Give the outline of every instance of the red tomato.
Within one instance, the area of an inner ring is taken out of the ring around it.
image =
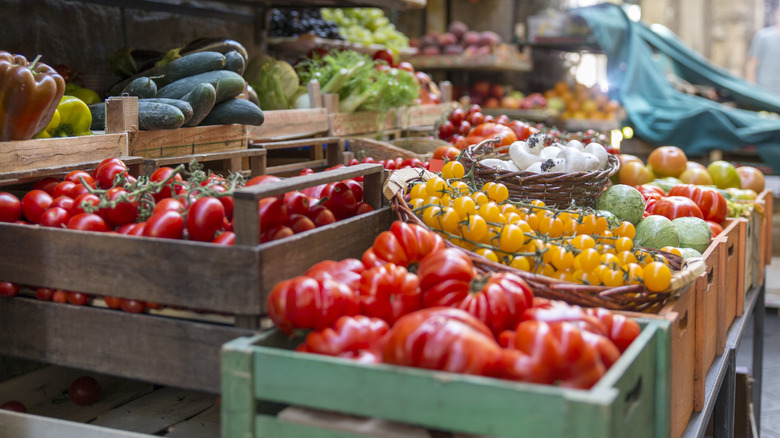
[[[38,287],[40,288],[36,288],[36,295],[37,299],[44,301],[51,301],[54,291],[54,289],[48,288]]]
[[[284,332],[289,334],[295,329],[307,329],[321,330],[333,325],[340,316],[353,316],[359,313],[359,306],[357,298],[350,288],[345,285],[329,279],[319,280],[304,276],[300,276],[295,278],[278,283],[269,294],[267,301],[267,307],[269,316],[276,325]]]
[[[291,228],[285,225],[281,225],[272,228],[263,233],[261,237],[261,242],[265,242],[283,239],[291,236],[295,233]]]
[[[0,222],[15,222],[21,218],[22,210],[22,203],[15,195],[5,192],[0,192]]]
[[[121,299],[120,303],[120,307],[124,312],[131,313],[142,313],[145,311],[146,307],[145,303],[142,301],[130,299]]]
[[[366,362],[366,352],[370,358],[374,358],[368,362],[381,363],[381,352],[384,345],[385,336],[389,330],[388,324],[383,320],[360,315],[353,316],[343,316],[336,320],[332,328],[328,327],[319,331],[309,332],[304,341],[296,350],[306,352],[334,356],[351,359],[358,359],[362,362]]]
[[[113,227],[124,225],[135,221],[138,215],[138,205],[136,200],[128,195],[128,192],[122,187],[113,187],[106,192],[106,198],[112,202],[117,202],[114,207],[101,209],[101,214]],[[127,201],[118,201],[121,199],[127,199]]]
[[[42,190],[51,195],[53,191],[57,184],[59,184],[60,180],[56,178],[52,177],[45,177],[33,183],[32,189]]]
[[[306,216],[302,214],[291,214],[288,219],[287,226],[296,234],[316,228],[316,226],[312,220]]]
[[[623,315],[614,313],[604,308],[588,308],[583,311],[589,315],[594,316],[603,324],[606,330],[606,336],[613,342],[620,352],[625,351],[628,347],[640,334],[641,328],[637,322]]]
[[[376,238],[371,248],[364,252],[362,259],[366,268],[370,268],[390,263],[406,267],[419,262],[428,254],[445,247],[443,239],[437,234],[424,227],[396,220],[391,226],[389,231],[381,232]]]
[[[386,49],[380,49],[374,53],[372,59],[375,61],[383,61],[391,67],[395,67],[395,59],[393,53]]]
[[[184,209],[184,207],[180,201],[174,198],[166,198],[158,201],[153,210],[153,214],[162,211],[171,211],[182,212]]]
[[[465,253],[457,249],[446,249],[432,252],[421,261],[418,271],[423,295],[423,303],[425,307],[445,306],[456,307],[468,312],[484,323],[496,334],[515,327],[523,312],[532,305],[533,295],[531,289],[523,279],[513,274],[494,274],[486,280],[476,278],[473,266]]]
[[[307,196],[299,191],[293,191],[285,193],[283,199],[284,203],[287,207],[287,211],[289,215],[297,214],[304,215],[308,214],[309,208],[309,200]]]
[[[352,290],[358,290],[365,267],[361,261],[353,258],[348,258],[338,262],[330,260],[327,260],[317,263],[307,270],[305,275],[313,278],[319,280],[329,279],[346,285]]]
[[[307,215],[314,223],[317,227],[321,227],[330,224],[334,223],[336,220],[335,216],[328,208],[323,205],[312,205]]]
[[[364,163],[375,163],[375,161],[373,157],[365,157],[359,162]]]
[[[681,217],[697,217],[703,220],[703,215],[701,209],[691,200],[682,196],[670,196],[657,200],[652,206],[652,214],[665,216],[671,220]]]
[[[22,206],[22,211],[26,219],[30,222],[35,224],[39,223],[42,216],[46,209],[50,207],[53,201],[52,197],[44,191],[35,189],[27,193],[23,198],[21,202]]]
[[[281,181],[281,178],[271,175],[262,175],[251,178],[244,186],[260,185],[258,184],[271,183]]]
[[[121,304],[122,298],[110,296],[104,296],[103,298],[108,308],[113,309],[119,309],[121,308]]]
[[[700,186],[689,184],[678,184],[670,189],[669,196],[682,196],[691,199],[701,210],[704,219],[719,223],[724,221],[728,214],[728,206],[725,197],[717,190],[713,188]]]
[[[502,353],[491,332],[484,324],[468,313],[459,309],[436,307],[421,310],[402,316],[393,326],[387,336],[387,341],[383,349],[383,363],[408,366],[459,373],[491,376],[496,374]]]
[[[466,111],[461,108],[455,108],[450,114],[449,119],[452,123],[453,125],[458,126],[459,126],[461,122],[466,120]]]
[[[363,201],[363,186],[358,182],[352,179],[348,179],[342,181],[353,193],[357,202],[360,203]],[[396,163],[398,169],[404,167],[404,160],[397,158]]]
[[[50,207],[50,208],[55,207],[59,207],[64,209],[68,212],[70,212],[75,204],[74,199],[68,196],[61,196],[54,199]]]
[[[97,401],[100,395],[100,386],[97,380],[89,376],[82,376],[72,382],[69,388],[68,394],[70,399],[76,404],[82,406],[90,405]]]
[[[471,123],[465,120],[463,120],[458,124],[456,129],[456,133],[462,136],[468,136],[469,132],[470,132],[472,127]]]
[[[526,140],[532,135],[539,132],[539,130],[527,123],[517,120],[509,122],[506,126],[510,128],[516,135],[519,140]]]
[[[70,212],[72,216],[83,213],[87,213],[82,206],[90,205],[94,206],[99,205],[100,199],[97,195],[86,193],[74,199],[74,203],[72,208]]]
[[[81,213],[71,216],[67,224],[67,228],[71,229],[89,231],[104,232],[110,230],[103,218],[96,214],[86,213]]]
[[[495,123],[484,123],[476,126],[475,127],[466,139],[466,144],[470,145],[477,144],[486,139],[490,138],[499,137],[500,143],[494,147],[510,145],[516,141],[518,141],[518,137],[512,129],[506,126]]]
[[[187,229],[191,240],[206,242],[210,242],[214,239],[215,233],[221,229],[225,215],[224,205],[217,198],[211,197],[202,197],[195,201],[189,209],[187,216]]]
[[[43,214],[40,220],[39,224],[43,226],[61,228],[66,225],[70,218],[69,212],[65,209],[61,207],[49,207]]]
[[[507,125],[509,124],[511,120],[507,115],[503,114],[496,118],[495,122],[503,125]]]
[[[714,238],[724,231],[724,228],[719,223],[711,221],[712,220],[708,220],[706,221],[711,230],[711,234],[712,238]]]
[[[474,104],[470,106],[466,112],[467,115],[471,114],[475,112],[481,112],[481,106],[476,104]]]
[[[442,160],[446,158],[450,161],[456,160],[461,151],[457,148],[452,146],[447,145],[443,145],[436,148],[433,154],[433,159]]]
[[[26,413],[27,409],[25,405],[18,401],[12,400],[14,401],[7,401],[0,405],[0,409],[24,413]]]
[[[169,181],[163,185],[158,192],[153,194],[153,197],[157,203],[166,198],[172,197],[174,193],[178,194],[183,190],[183,186],[175,184],[178,182],[183,184],[182,176],[178,173],[174,174],[174,169],[170,167],[160,167],[153,172],[149,178],[150,182],[161,183],[164,181]]]
[[[356,215],[359,215],[373,211],[373,207],[369,204],[365,202],[360,202],[358,205],[357,212],[356,210]]]
[[[396,68],[407,71],[411,73],[415,73],[415,70],[412,64],[406,61],[402,61],[395,65]]]
[[[82,184],[82,178],[85,184],[94,187],[94,180],[92,176],[88,173],[82,170],[75,170],[70,172],[65,176],[64,181],[71,181],[75,184]]]
[[[62,196],[69,196],[71,191],[76,185],[76,184],[71,181],[63,181],[59,183],[55,187],[51,194],[52,198],[56,198]]]
[[[284,204],[283,200],[276,197],[270,197],[268,198],[264,198],[259,201],[260,227],[261,231],[269,230],[276,227],[284,226],[288,218],[287,206]]]
[[[349,166],[353,166],[359,164],[360,164],[360,162],[359,160],[355,158],[351,158],[348,163],[347,165]]]
[[[62,303],[67,303],[67,292],[60,289],[56,289],[52,294],[51,301],[57,303],[64,304]]]
[[[235,242],[235,233],[231,231],[226,231],[216,236],[212,242],[221,245],[229,246],[233,246]]]
[[[103,189],[108,189],[113,187],[115,179],[118,175],[127,174],[127,167],[121,160],[120,163],[113,162],[109,162],[105,164],[102,164],[97,167],[93,176],[98,188]]]
[[[362,314],[372,317],[379,318],[391,325],[402,316],[422,308],[423,304],[418,277],[408,272],[406,268],[389,263],[383,266],[379,266],[366,270],[362,274],[358,294]]]
[[[15,283],[4,281],[0,281],[0,297],[11,298],[19,294],[19,285]]]
[[[153,237],[173,239],[182,239],[185,226],[182,216],[179,212],[167,210],[155,213],[147,220],[142,234],[147,237]]]
[[[484,123],[485,117],[484,113],[479,112],[475,112],[467,115],[466,120],[472,126],[477,126],[483,123]]]
[[[659,177],[678,177],[682,172],[686,170],[687,164],[687,157],[681,149],[675,146],[663,146],[653,150],[648,157],[647,163],[655,175]]]
[[[328,199],[322,204],[329,209],[333,213],[337,220],[345,219],[353,216],[357,213],[358,201],[356,195],[347,185],[342,182],[328,183],[323,190],[322,196]]]
[[[67,300],[70,304],[75,305],[82,306],[87,304],[90,298],[88,294],[77,292],[67,292]]]
[[[77,183],[71,190],[68,194],[69,198],[75,199],[79,196],[86,193],[89,193],[89,191],[83,184]]]
[[[643,184],[635,187],[643,196],[647,200],[650,198],[654,198],[659,199],[666,196],[666,194],[663,189],[657,186],[648,184]]]

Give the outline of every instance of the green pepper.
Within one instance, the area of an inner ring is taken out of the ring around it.
[[[8,52],[0,51],[0,141],[19,140],[29,139],[44,129],[49,123],[64,93],[65,85],[64,79],[50,66],[39,62],[40,55],[30,64],[23,55],[14,55]]]
[[[98,103],[102,101],[98,93],[91,89],[82,87],[73,83],[66,83],[65,95],[77,97],[78,98],[88,105]]]
[[[92,135],[90,129],[92,121],[92,115],[87,104],[78,98],[73,96],[63,96],[51,121],[42,132],[37,135],[36,138],[66,137],[75,136]]]

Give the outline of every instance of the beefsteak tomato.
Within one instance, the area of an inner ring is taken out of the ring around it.
[[[321,330],[331,326],[340,316],[353,316],[359,313],[359,304],[356,296],[350,288],[343,284],[329,279],[320,280],[305,276],[301,276],[278,283],[269,295],[267,301],[267,307],[269,316],[276,325],[284,332],[289,334],[296,329],[308,329]]]
[[[396,220],[391,226],[389,231],[384,231],[377,236],[372,246],[363,255],[362,260],[367,269],[389,263],[407,267],[414,263],[419,263],[425,256],[434,251],[445,248],[445,244],[442,238],[437,234],[424,227]]]
[[[337,319],[333,326],[317,331],[310,332],[302,343],[295,349],[299,351],[334,356],[357,360],[361,362],[376,363],[381,362],[381,352],[390,326],[383,320],[362,315],[354,316],[343,316]]]
[[[465,145],[473,145],[490,138],[498,137],[501,141],[495,147],[512,145],[511,144],[518,140],[517,134],[509,127],[496,123],[482,123],[475,126],[466,138]]]
[[[646,210],[652,214],[664,216],[671,220],[681,217],[697,217],[703,220],[703,214],[700,208],[691,199],[681,196],[669,196],[658,200],[651,204]]]
[[[414,274],[410,273],[403,267],[389,263],[363,271],[359,285],[358,294],[362,313],[367,316],[381,319],[392,325],[399,317],[422,308],[422,298],[420,290],[418,277]]]

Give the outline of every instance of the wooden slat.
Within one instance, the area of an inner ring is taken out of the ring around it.
[[[0,429],[5,437],[63,438],[153,438],[148,435],[135,433],[61,420],[3,410],[0,410]]]
[[[0,242],[4,243],[0,258],[0,278],[26,285],[49,287],[100,295],[113,295],[191,308],[242,314],[257,314],[260,310],[259,253],[257,248],[231,247],[188,241],[146,238],[2,223],[0,227]]]
[[[3,173],[30,171],[35,173],[36,169],[90,162],[107,158],[133,155],[128,152],[128,138],[126,134],[107,134],[76,137],[57,138],[2,142],[0,144],[0,179],[9,179]]]
[[[97,418],[92,424],[117,429],[150,434],[156,434],[163,431],[176,424],[201,413],[213,406],[216,398],[214,394],[208,394],[169,387],[164,387],[150,394],[126,404]]]
[[[320,138],[314,138],[290,140],[275,142],[251,142],[251,148],[264,148],[268,150],[285,149],[295,148],[299,147],[320,146],[324,144],[337,143],[341,140],[337,137],[324,137]]]
[[[195,416],[173,426],[170,431],[165,436],[171,438],[216,438],[220,436],[221,423],[220,422],[220,406],[213,406]]]
[[[705,400],[705,390],[704,383],[711,365],[718,353],[723,351],[719,344],[721,335],[725,337],[726,331],[734,317],[735,305],[736,301],[734,296],[730,301],[726,296],[725,268],[726,254],[726,243],[721,239],[715,238],[703,255],[707,270],[697,279],[696,321],[696,337],[695,348],[696,354],[694,400],[695,404],[694,408],[698,413],[704,408]]]
[[[225,326],[93,308],[65,305],[22,298],[0,301],[0,353],[101,373],[188,389],[218,393],[220,384],[219,369],[219,352],[222,344],[236,338],[254,333],[254,331]]]
[[[198,162],[210,162],[224,160],[237,160],[241,161],[245,158],[264,157],[267,155],[267,151],[262,149],[247,149],[243,150],[199,154],[187,155],[176,157],[152,158],[144,160],[144,173],[148,175],[160,167],[167,166],[174,166],[180,164],[189,164],[190,161],[194,160]],[[255,160],[255,166],[250,166],[250,170],[254,171],[253,167],[262,166],[263,162]]]
[[[306,168],[311,168],[313,169],[326,167],[328,164],[328,160],[324,159],[320,160],[314,160],[294,163],[281,165],[274,165],[266,168],[267,174],[286,174],[284,173],[299,171]]]
[[[268,111],[264,112],[265,120],[261,126],[250,126],[247,130],[247,135],[250,140],[260,141],[277,140],[306,137],[314,137],[318,135],[327,135],[329,126],[327,111],[323,108],[315,108],[311,109],[300,109],[290,110]]]
[[[46,176],[54,176],[63,175],[73,170],[82,170],[89,171],[95,169],[101,161],[91,161],[37,168],[33,169],[15,172],[0,173],[0,185],[7,185],[33,181]],[[128,167],[131,174],[135,176],[140,175],[140,169],[144,161],[143,157],[119,157]]]
[[[432,128],[434,124],[444,117],[456,104],[453,102],[431,105],[419,105],[399,108],[397,119],[401,128],[406,129],[423,126],[429,126]]]
[[[330,135],[335,136],[346,136],[381,132],[398,128],[397,114],[394,112],[389,112],[385,114],[374,112],[361,112],[357,113],[337,113],[329,115],[330,121]]]
[[[127,133],[128,150],[130,155],[141,156],[147,158],[153,158],[177,156],[233,150],[247,149],[246,125],[231,124],[233,125],[202,126],[167,130],[141,131],[131,131]]]

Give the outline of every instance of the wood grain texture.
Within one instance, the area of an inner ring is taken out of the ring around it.
[[[329,127],[328,122],[328,112],[323,108],[314,108],[310,109],[301,109],[270,111],[264,112],[265,119],[262,125],[258,126],[250,126],[246,129],[249,140],[258,141],[263,141],[280,140],[307,137],[315,137],[318,135],[327,135]]]
[[[273,165],[266,168],[266,173],[274,175],[285,175],[292,172],[298,174],[300,170],[307,168],[318,169],[328,167],[328,160],[324,159],[317,160],[305,161],[286,164]]]
[[[3,436],[14,437],[57,438],[152,438],[148,435],[117,430],[96,426],[49,418],[3,410],[0,410],[0,428],[3,432]]]
[[[725,241],[715,238],[703,255],[707,270],[697,279],[696,320],[697,325],[695,346],[697,352],[695,370],[695,392],[694,397],[695,405],[694,410],[699,412],[704,408],[705,398],[705,392],[704,383],[709,369],[715,358],[725,347],[725,334],[731,322],[734,318],[734,310],[735,300],[728,300],[726,296],[725,280]],[[724,337],[723,346],[719,345],[721,333]]]
[[[35,172],[39,169],[97,161],[108,158],[132,155],[128,151],[128,138],[126,134],[107,134],[87,136],[0,142],[0,180],[13,178],[2,174],[14,172]]]
[[[242,170],[242,166],[243,158],[258,158],[258,160],[249,160],[250,167],[246,169],[257,173],[263,169],[253,169],[251,162],[256,167],[260,167],[264,169],[264,161],[261,159],[267,155],[267,151],[263,149],[246,149],[244,150],[229,151],[187,155],[175,157],[154,158],[144,159],[144,174],[149,175],[160,167],[167,166],[173,167],[179,164],[188,164],[193,160],[201,163],[205,163],[219,161],[231,161],[231,164],[227,168],[236,172]],[[239,160],[239,166],[234,168],[232,160]]]
[[[442,430],[507,437],[536,436],[599,437],[624,436],[629,429],[633,436],[654,436],[656,353],[657,324],[650,320],[639,336],[596,386],[587,391],[572,390],[551,386],[507,382],[495,379],[384,365],[367,366],[334,358],[292,352],[277,348],[255,347],[253,369],[255,397],[261,400],[323,409],[355,415],[375,417]],[[257,345],[280,343],[269,338],[280,335],[275,331],[257,336]],[[258,431],[252,436],[270,436]]]
[[[330,136],[345,136],[365,134],[370,134],[395,129],[399,127],[396,112],[383,113],[373,112],[358,112],[356,113],[332,113],[329,115],[330,131]]]
[[[165,436],[171,438],[216,438],[220,436],[220,430],[221,426],[220,419],[220,406],[213,406],[195,416],[173,426],[170,431]]]
[[[258,314],[260,310],[259,248],[231,247],[188,241],[146,238],[2,223],[0,227],[0,242],[4,243],[0,258],[0,278],[26,285],[56,288],[99,295],[111,295],[191,308],[241,314]]]
[[[221,403],[221,436],[225,438],[237,437],[254,438],[254,427],[253,423],[257,409],[254,393],[254,353],[253,344],[257,337],[235,339],[223,345],[221,353],[221,392],[223,396]]]
[[[288,149],[293,148],[324,145],[334,143],[338,143],[342,140],[337,137],[324,137],[320,138],[297,139],[274,142],[251,142],[251,148],[263,148],[269,150]]]
[[[101,373],[187,389],[218,393],[220,388],[219,353],[222,344],[238,337],[252,335],[253,331],[226,326],[94,308],[73,306],[22,298],[0,301],[0,353]]]
[[[166,431],[169,427],[201,413],[213,406],[216,399],[215,395],[169,387],[165,387],[123,405],[119,408],[108,412],[96,419],[91,424],[117,429],[149,434],[156,434]]]
[[[167,157],[245,149],[247,148],[247,130],[246,125],[231,124],[231,125],[202,126],[167,130],[141,131],[131,131],[127,133],[128,151],[130,155],[152,158]]]
[[[432,128],[434,124],[444,117],[450,111],[455,107],[455,102],[446,103],[431,105],[418,105],[399,108],[397,118],[399,125],[402,129],[407,129],[415,127],[428,126]]]
[[[764,245],[764,249],[763,262],[766,267],[772,264],[773,248],[773,223],[774,199],[772,191],[766,188],[759,196],[758,199],[765,202],[764,208],[765,214],[764,222],[765,224],[761,240]]]
[[[0,173],[0,185],[6,185],[33,181],[46,176],[63,176],[73,170],[84,170],[89,172],[95,169],[102,160],[94,161],[94,157],[90,157],[90,161],[81,162],[69,164],[64,164],[6,173]],[[127,165],[131,175],[140,176],[140,169],[144,161],[143,157],[120,157],[123,162]]]
[[[105,102],[105,109],[106,115],[105,130],[107,134],[115,133],[119,133],[139,130],[139,121],[138,96],[110,96]]]

